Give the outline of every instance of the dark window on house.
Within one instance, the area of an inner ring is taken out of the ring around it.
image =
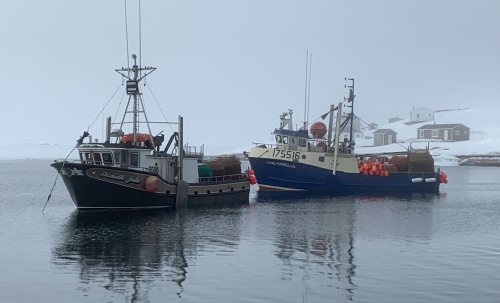
[[[460,131],[458,129],[456,132],[455,130],[455,135],[460,135]]]
[[[111,153],[102,153],[103,164],[106,165],[110,165],[114,162],[113,161]]]
[[[377,139],[381,139],[381,135],[377,135]]]
[[[245,186],[242,186],[242,189],[245,189]]]
[[[432,137],[439,137],[439,130],[432,130]]]
[[[420,135],[418,136],[423,137],[424,137],[424,131],[422,130],[419,131]]]
[[[307,143],[305,139],[299,139],[299,146],[302,147],[306,147],[307,145]]]
[[[168,196],[170,194],[170,190],[166,190],[165,194],[166,193]]]
[[[230,191],[233,191],[234,190],[232,186],[230,189]]]
[[[419,114],[417,114],[417,119],[419,116]]]
[[[320,158],[319,156],[319,161],[322,162],[324,162],[325,159],[322,155]]]
[[[194,194],[197,195],[198,193],[198,191],[194,191]]]
[[[133,167],[139,167],[139,154],[137,153],[130,153],[130,160],[129,165]]]
[[[222,189],[219,189],[219,193],[222,193]]]

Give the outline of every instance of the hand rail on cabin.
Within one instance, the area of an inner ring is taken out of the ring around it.
[[[231,175],[216,176],[210,177],[199,177],[199,183],[216,182],[227,181],[231,181],[246,180],[246,178],[244,174],[233,174]]]

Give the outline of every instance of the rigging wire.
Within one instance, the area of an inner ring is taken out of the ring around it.
[[[122,98],[121,98],[116,114],[115,112],[115,116],[113,120],[113,124],[116,120],[116,118],[122,103],[126,92],[126,91],[125,89],[122,95]]]
[[[44,206],[42,210],[42,214],[43,213],[51,197],[53,191],[55,187],[57,180],[59,176],[59,173],[57,173],[57,174],[52,187],[49,193],[48,197]],[[66,157],[62,163],[62,165],[60,170],[61,172],[64,167],[64,163],[65,165],[66,161],[72,153],[76,148],[78,146],[78,142],[73,148],[69,154]]]
[[[128,26],[127,9],[126,0],[124,0],[125,14],[125,19],[126,35],[126,39],[127,57],[127,67],[130,68],[129,57],[129,50],[128,33]]]
[[[87,132],[88,132],[93,125],[99,117],[99,116],[109,103],[112,99],[114,96],[118,91],[122,85],[121,82],[120,84],[111,97],[107,102],[105,105],[94,120],[90,126],[88,127]]]
[[[119,89],[122,85],[121,82],[117,89],[99,113],[90,126],[88,126],[87,132],[89,131],[92,126],[97,120],[106,107]],[[55,179],[52,187],[50,191],[46,202],[42,211],[42,214],[46,206],[50,199],[60,173],[58,173]],[[69,157],[77,147],[79,143],[77,143],[66,157],[62,163],[62,167],[61,165],[60,172],[64,167],[64,165]]]
[[[149,86],[150,85],[146,83],[146,85],[148,88],[150,92],[158,106],[165,119],[167,122],[168,123],[169,123],[168,120],[165,115],[163,111],[156,98],[151,90]],[[173,133],[174,131],[171,125],[169,124],[168,124],[172,131]]]

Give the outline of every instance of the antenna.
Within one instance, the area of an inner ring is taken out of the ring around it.
[[[143,65],[141,65],[142,61],[142,45],[141,32],[142,34],[141,25],[141,0],[139,0],[139,67]],[[141,76],[142,74],[142,69],[141,71]]]
[[[126,0],[124,0],[125,13],[125,17],[126,35],[126,39],[127,57],[127,67],[130,68],[129,59],[129,51],[128,34],[128,26],[127,9]]]
[[[308,90],[307,105],[307,124],[309,124],[309,107],[310,101],[309,103],[310,97],[310,87],[311,81],[310,83],[311,78],[312,64],[312,53],[310,54],[309,71],[309,86]]]
[[[309,55],[308,54],[308,49],[306,52],[306,71],[305,76],[306,74],[305,81],[305,96],[304,113],[304,118],[303,122],[304,124],[304,130],[307,130],[307,124],[306,120],[307,114],[307,81],[308,63],[308,59]]]
[[[354,94],[354,78],[349,78],[345,77],[345,81],[352,81],[352,85],[344,85],[345,88],[350,88],[349,92],[349,96],[346,100],[347,102],[351,102],[351,105],[347,107],[351,107],[350,120],[350,141],[352,145],[353,127],[353,122],[354,118],[353,107],[355,95]]]

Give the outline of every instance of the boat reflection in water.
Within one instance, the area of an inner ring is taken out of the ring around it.
[[[393,251],[385,249],[387,241],[428,243],[435,230],[438,196],[378,197],[321,197],[297,198],[263,197],[260,193],[249,206],[197,209],[150,211],[74,212],[64,226],[62,232],[55,235],[59,239],[52,250],[52,263],[56,265],[57,273],[77,272],[85,295],[102,296],[103,287],[107,296],[122,297],[131,302],[142,302],[171,299],[214,301],[218,299],[235,302],[244,297],[254,303],[265,297],[269,301],[295,301],[301,296],[304,301],[319,302],[328,301],[333,297],[341,297],[347,300],[368,301],[366,279],[386,279],[374,262],[374,249],[383,255],[376,258],[389,258],[389,264],[395,256]],[[405,266],[395,260],[394,269]],[[363,274],[357,278],[360,269]]]
[[[79,272],[80,283],[88,284],[97,283],[109,291],[129,298],[131,302],[146,302],[150,285],[155,284],[155,288],[181,297],[184,282],[187,278],[188,258],[194,259],[198,254],[198,250],[203,250],[208,245],[215,245],[225,250],[239,242],[240,233],[238,219],[231,215],[232,211],[225,214],[225,220],[211,222],[214,216],[203,217],[203,210],[180,210],[175,211],[167,210],[119,211],[81,211],[73,213],[63,228],[62,239],[52,249],[53,258],[51,262],[64,271],[75,266]],[[204,238],[204,236],[218,234],[218,239]],[[233,222],[232,226],[219,226],[228,222]],[[219,233],[224,229],[225,233]]]

